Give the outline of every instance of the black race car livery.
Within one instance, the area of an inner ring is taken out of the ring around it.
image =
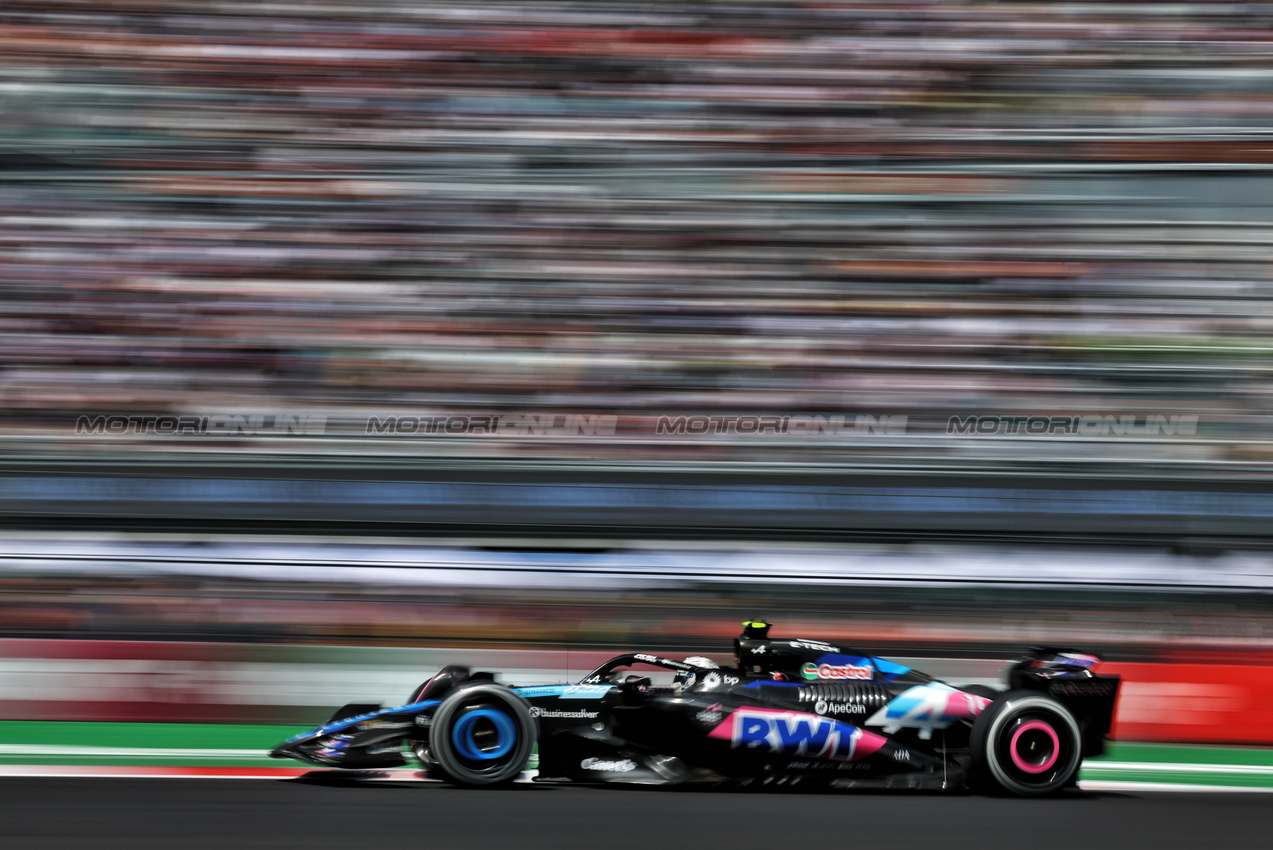
[[[1006,692],[982,686],[955,687],[911,668],[819,640],[770,638],[768,624],[752,621],[735,641],[735,667],[719,667],[705,657],[677,660],[648,653],[620,654],[575,683],[518,687],[497,683],[493,674],[450,665],[419,687],[402,707],[348,704],[322,726],[287,739],[270,753],[323,767],[359,770],[401,767],[412,757],[433,777],[468,786],[490,786],[521,779],[654,784],[690,783],[795,784],[1000,789],[1023,795],[1051,794],[1075,783],[1083,757],[1100,753],[1112,719],[1119,679],[1094,673],[1098,658],[1075,651],[1036,649],[1006,670]]]

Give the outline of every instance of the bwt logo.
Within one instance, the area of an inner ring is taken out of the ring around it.
[[[710,733],[710,737],[727,737],[732,747],[736,748],[847,762],[862,758],[878,749],[884,738],[835,720],[801,712],[740,708],[732,713],[727,721]]]

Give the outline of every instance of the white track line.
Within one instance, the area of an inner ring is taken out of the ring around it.
[[[62,745],[0,744],[0,757],[48,757],[60,759],[73,758],[114,758],[167,760],[174,759],[226,760],[231,761],[251,760],[278,766],[277,760],[271,759],[263,749],[132,748]],[[1159,772],[1273,775],[1273,765],[1252,765],[1111,761],[1107,762],[1089,762],[1084,767],[1085,772],[1098,773],[1102,771],[1127,772]]]
[[[372,782],[387,781],[407,781],[430,783],[438,781],[419,777],[419,770],[402,768],[379,771],[326,771],[316,768],[295,767],[255,768],[248,767],[190,768],[154,766],[119,766],[49,765],[0,765],[0,777],[33,777],[100,778],[221,779],[264,779],[277,781],[313,774],[315,779],[322,779],[324,774],[330,774],[330,778],[346,781]]]
[[[1095,772],[1102,770],[1197,773],[1273,774],[1273,765],[1236,765],[1214,764],[1174,763],[1099,762],[1086,764],[1083,770]]]
[[[438,781],[421,777],[417,770],[400,768],[380,771],[350,772],[331,770],[281,767],[272,769],[248,768],[246,773],[235,773],[233,768],[210,768],[190,768],[188,773],[179,767],[133,766],[15,765],[0,765],[0,777],[44,777],[122,779],[251,779],[276,781],[296,778],[310,774],[319,782],[328,773],[331,779],[365,782],[413,782],[432,785]],[[1273,787],[1255,787],[1236,785],[1208,785],[1181,783],[1110,780],[1082,780],[1078,786],[1084,791],[1097,791],[1217,793],[1273,793]]]
[[[269,756],[264,749],[205,749],[183,748],[130,748],[60,745],[6,744],[0,744],[0,757],[11,756],[47,756],[61,758],[82,757],[91,758],[222,759],[236,760],[247,759],[269,760]]]
[[[1160,782],[1143,782],[1112,780],[1083,780],[1078,784],[1081,789],[1089,791],[1186,792],[1227,793],[1273,793],[1273,787],[1230,786],[1189,784]]]

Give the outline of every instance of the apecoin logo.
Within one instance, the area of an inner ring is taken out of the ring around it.
[[[853,714],[865,714],[867,710],[866,705],[860,704],[831,703],[824,700],[818,700],[815,704],[815,711],[818,715]]]

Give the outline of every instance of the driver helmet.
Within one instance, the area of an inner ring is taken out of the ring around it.
[[[697,679],[697,670],[679,670],[674,677],[674,687],[678,690],[684,690],[693,686]],[[719,665],[710,659],[700,656],[693,656],[685,658],[683,662],[697,668],[718,669]]]

